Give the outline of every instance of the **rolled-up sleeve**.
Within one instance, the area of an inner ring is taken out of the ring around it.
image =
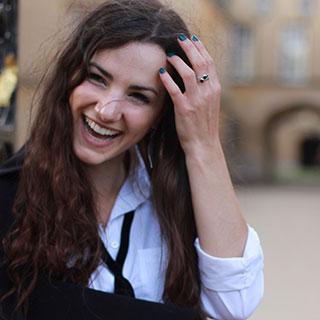
[[[231,258],[220,258],[208,255],[200,246],[199,239],[196,239],[195,244],[199,259],[199,268],[202,287],[201,294],[201,301],[206,312],[213,318],[226,320],[247,319],[254,311],[260,302],[263,295],[264,286],[263,271],[263,254],[260,242],[257,234],[253,228],[248,225],[248,235],[243,257]]]

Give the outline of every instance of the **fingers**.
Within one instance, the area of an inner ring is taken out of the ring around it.
[[[218,80],[217,74],[215,66],[213,59],[207,50],[204,45],[201,41],[197,36],[193,35],[191,38],[194,45],[202,56],[206,62],[207,67],[208,66],[211,73],[212,74],[210,74],[213,79]]]
[[[212,71],[211,69],[213,65],[211,57],[202,43],[199,38],[194,35],[190,39],[183,35],[178,36],[179,44],[186,54],[188,58],[191,63],[194,70],[197,75],[201,75],[204,73],[208,73]]]
[[[204,73],[208,73],[208,67],[207,62],[203,55],[201,54],[200,50],[198,50],[195,43],[200,41],[195,41],[191,40],[181,33],[178,38],[178,40],[179,44],[185,53],[189,60],[195,73],[196,77],[201,75]],[[191,38],[194,39],[199,39],[197,38]]]
[[[187,92],[191,92],[195,90],[196,90],[197,82],[197,77],[194,70],[185,63],[180,57],[176,55],[173,55],[167,58],[169,62],[175,69],[179,74],[183,80],[186,91]]]
[[[177,106],[182,102],[184,98],[183,94],[178,86],[174,81],[170,75],[165,68],[161,67],[159,71],[160,75],[160,77],[165,88],[169,94],[172,100],[174,105]]]
[[[190,90],[195,89],[200,77],[206,74],[208,74],[211,81],[207,81],[207,83],[218,83],[218,79],[214,63],[212,58],[203,44],[199,39],[199,38],[194,35],[190,39],[181,33],[178,38],[178,42],[188,58],[193,68],[191,68],[179,57],[173,54],[169,54],[168,60],[178,72],[182,78],[185,84],[186,90]]]
[[[170,63],[180,75],[183,80],[186,90],[186,94],[190,96],[206,88],[205,92],[215,87],[220,87],[214,63],[212,58],[201,41],[194,34],[190,39],[181,33],[178,38],[178,42],[188,58],[192,66],[192,68],[187,65],[181,58],[173,53],[170,53],[167,58]],[[168,72],[163,67],[160,70],[161,79],[164,85],[171,97],[174,103],[182,101],[185,95],[181,91]],[[199,86],[199,78],[208,73],[210,79],[204,82],[211,86],[206,86],[202,82]]]

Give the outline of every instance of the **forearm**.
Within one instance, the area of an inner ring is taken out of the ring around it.
[[[201,247],[209,254],[218,257],[238,257],[242,256],[247,236],[247,225],[241,213],[239,203],[234,191],[222,149],[220,143],[216,142],[214,147],[207,150],[203,150],[186,154],[186,160],[192,195],[192,199],[198,235]]]

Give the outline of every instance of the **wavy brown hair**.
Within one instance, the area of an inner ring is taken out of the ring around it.
[[[25,307],[40,275],[45,274],[58,279],[67,280],[86,286],[90,276],[99,264],[100,250],[93,187],[81,163],[74,154],[72,141],[73,131],[73,121],[68,101],[71,93],[87,76],[88,64],[94,53],[100,50],[117,48],[134,41],[157,44],[166,52],[173,52],[181,57],[190,65],[188,60],[178,44],[177,37],[181,32],[190,36],[188,29],[180,17],[172,10],[164,6],[157,0],[111,0],[105,2],[86,16],[71,35],[64,48],[55,58],[54,67],[46,78],[39,104],[39,109],[26,148],[26,155],[21,173],[20,182],[13,210],[16,217],[16,222],[4,241],[8,270],[14,286],[9,294],[15,294],[18,299],[17,308]],[[201,316],[199,274],[194,243],[196,231],[184,154],[176,132],[172,101],[167,94],[165,101],[163,116],[151,141],[147,136],[140,144],[143,154],[147,143],[153,143],[152,154],[154,166],[150,173],[153,191],[153,200],[159,219],[163,235],[168,247],[168,263],[163,296],[164,300],[182,306],[195,308]],[[174,70],[171,75],[183,91],[183,81]],[[71,257],[77,257],[72,266],[68,265]]]

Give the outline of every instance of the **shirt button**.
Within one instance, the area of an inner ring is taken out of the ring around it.
[[[119,248],[119,243],[116,241],[112,241],[111,243],[111,247],[115,249]]]

